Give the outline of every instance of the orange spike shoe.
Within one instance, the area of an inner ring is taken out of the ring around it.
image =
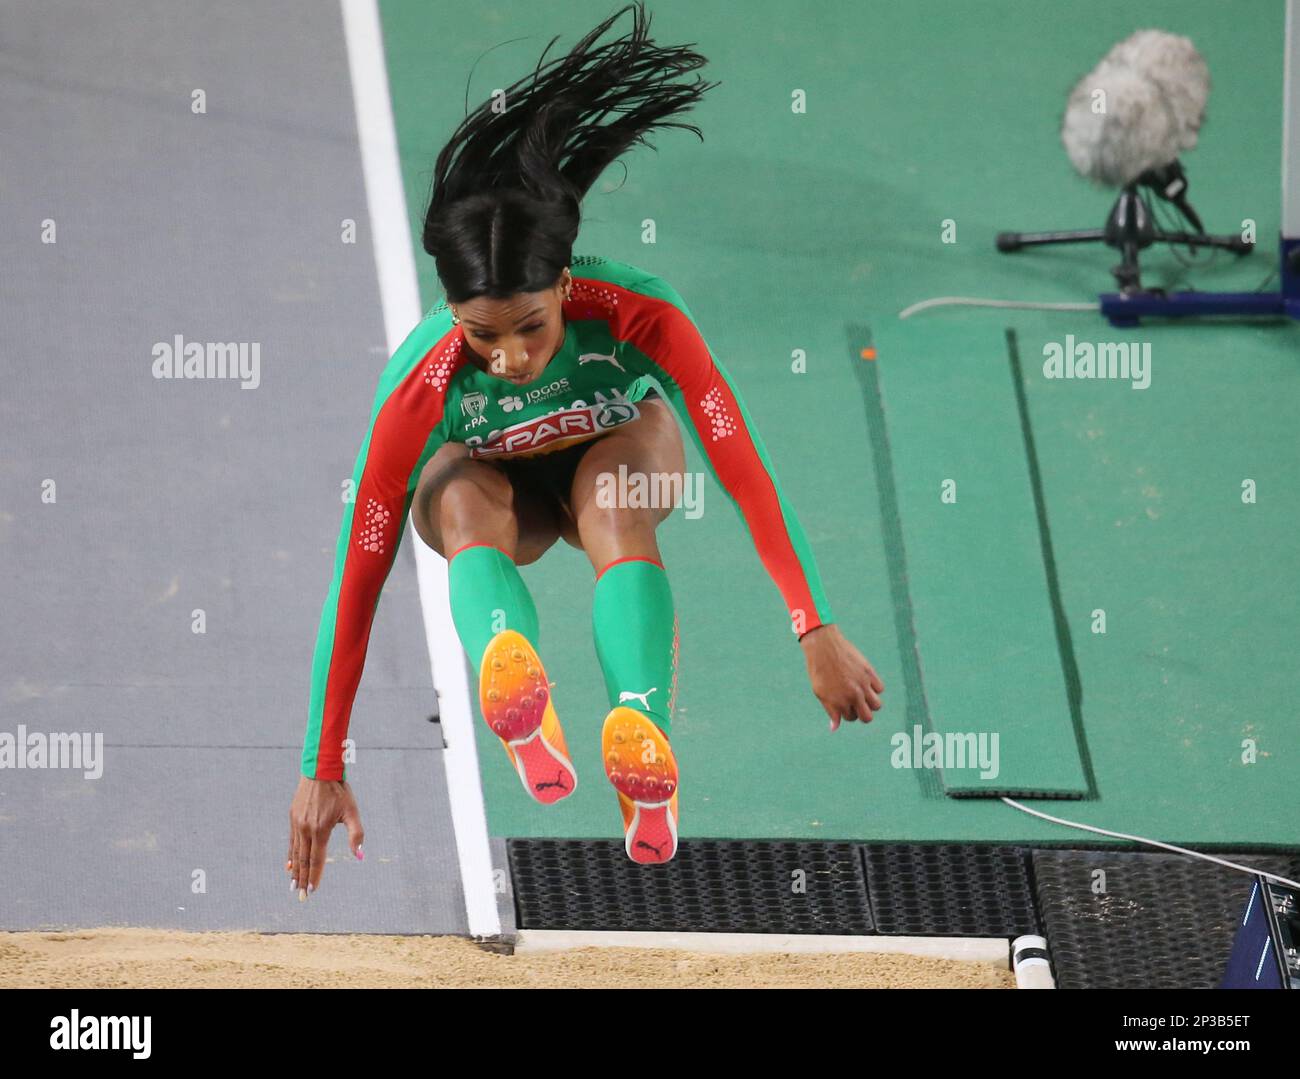
[[[625,851],[632,860],[644,864],[659,864],[669,860],[676,854],[678,838],[678,767],[668,739],[657,725],[644,714],[630,707],[617,706],[607,715],[602,732],[602,754],[607,777],[617,793],[625,830]]]
[[[550,805],[568,796],[576,789],[577,777],[551,697],[550,685],[537,652],[522,633],[508,629],[496,635],[486,647],[480,667],[480,707],[488,726],[501,740],[511,761],[525,788],[536,801]]]

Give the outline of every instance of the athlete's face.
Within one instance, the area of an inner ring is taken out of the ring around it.
[[[506,299],[475,298],[453,305],[470,348],[485,364],[489,373],[499,378],[518,384],[534,381],[563,345],[565,333],[562,300],[570,279],[567,272],[554,287],[540,292],[520,293]]]

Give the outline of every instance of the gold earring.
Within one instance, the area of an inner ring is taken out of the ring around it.
[[[454,309],[449,306],[449,310],[451,310],[452,316],[453,325],[459,325],[460,321],[459,317],[456,314]]]

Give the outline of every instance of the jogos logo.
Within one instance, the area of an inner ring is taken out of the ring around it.
[[[570,384],[568,378],[562,378],[547,385],[534,390],[529,390],[521,397],[517,395],[510,395],[498,399],[497,404],[506,412],[522,410],[526,405],[530,405],[556,395],[570,390]]]
[[[472,458],[487,458],[532,452],[552,442],[591,437],[637,418],[640,414],[635,404],[618,393],[613,401],[597,393],[597,401],[591,405],[579,400],[567,408],[490,433],[485,439],[481,436],[471,436],[465,440]]]

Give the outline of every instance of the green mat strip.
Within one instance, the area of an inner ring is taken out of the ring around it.
[[[864,324],[851,324],[846,327],[850,362],[862,392],[879,502],[879,517],[887,568],[891,605],[902,670],[905,699],[903,731],[910,732],[919,726],[924,731],[933,730],[925,700],[914,629],[906,559],[899,516],[890,449],[881,402],[877,363],[862,361],[863,350],[875,348],[870,327]],[[922,768],[912,770],[924,797],[940,799],[944,796],[940,772]]]
[[[1061,667],[1066,686],[1068,704],[1077,747],[1087,784],[1087,794],[1091,799],[1098,796],[1092,760],[1083,724],[1082,707],[1082,684],[1068,620],[1063,603],[1032,423],[1025,391],[1025,380],[1020,358],[1018,341],[1015,329],[1008,326],[1005,332],[1006,345],[1039,529],[1041,551],[1046,574]]]
[[[1061,658],[1040,522],[1045,516],[1034,494],[1017,391],[1000,334],[961,327],[909,323],[904,334],[892,325],[876,328],[878,388],[892,463],[921,678],[933,731],[908,730],[911,765],[941,768],[945,792],[956,797],[1009,795],[1079,798],[1090,792]],[[947,480],[955,484],[955,501],[945,503],[940,495]]]

